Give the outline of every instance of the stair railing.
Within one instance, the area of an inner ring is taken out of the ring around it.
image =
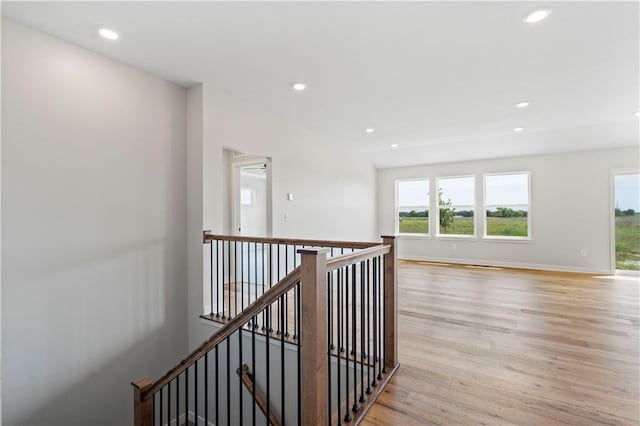
[[[238,315],[247,306],[301,263],[301,255],[297,249],[310,248],[327,248],[331,257],[355,252],[359,250],[375,246],[380,243],[371,242],[323,240],[240,236],[234,235],[218,235],[204,230],[203,242],[208,248],[208,263],[206,267],[205,276],[209,282],[206,288],[204,313],[201,317],[208,320],[224,323]],[[268,331],[277,334],[284,333],[286,339],[293,342],[297,339],[295,319],[290,314],[294,309],[295,299],[285,295],[284,305],[278,307],[285,311],[284,322],[280,323],[278,316],[274,322],[275,329],[267,330],[263,320],[258,329],[259,334],[263,334]]]
[[[239,313],[226,321],[210,338],[155,382],[147,377],[134,381],[134,425],[211,424],[276,424],[321,425],[360,422],[397,368],[397,302],[396,257],[393,237],[383,237],[383,243],[329,258],[330,248],[296,248],[300,263],[283,278],[259,295]],[[296,340],[287,339],[284,332],[277,334],[268,332],[278,319],[281,325],[285,324],[285,315],[291,316],[295,324]],[[286,312],[286,298],[293,299],[292,311]]]

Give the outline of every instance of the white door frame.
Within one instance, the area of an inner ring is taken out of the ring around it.
[[[264,164],[266,165],[266,202],[267,206],[266,229],[266,237],[271,237],[273,232],[272,227],[272,170],[270,157],[252,156],[244,156],[240,159],[233,159],[230,164],[231,186],[231,235],[241,235],[240,227],[241,223],[240,211],[241,213],[239,192],[240,190],[240,168],[246,166]]]

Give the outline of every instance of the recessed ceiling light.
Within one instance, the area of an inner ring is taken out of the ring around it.
[[[375,129],[373,128],[365,128],[365,132],[368,133],[374,133],[375,131]]]
[[[519,108],[526,108],[529,104],[529,102],[527,101],[523,101],[515,104],[516,107]]]
[[[636,111],[634,114],[634,116],[639,117],[640,115],[640,111]]]
[[[517,127],[512,130],[515,132],[522,132],[523,130],[523,128],[521,127]]]
[[[292,88],[296,91],[303,91],[306,89],[307,85],[307,84],[299,82],[297,82],[292,84]]]
[[[522,17],[523,22],[528,23],[534,23],[539,22],[543,20],[548,17],[551,12],[551,8],[547,7],[542,7],[531,10],[524,14],[523,19]]]
[[[391,144],[390,147],[393,148],[397,148],[398,146],[398,144]]]
[[[116,32],[107,28],[99,28],[98,33],[104,38],[110,40],[116,40],[120,37],[119,36]]]

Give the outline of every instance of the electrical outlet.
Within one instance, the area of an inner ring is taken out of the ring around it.
[[[584,249],[584,248],[580,250],[580,253],[582,257],[586,257],[587,255],[587,249]]]

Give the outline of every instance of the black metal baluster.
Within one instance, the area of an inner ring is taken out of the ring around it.
[[[281,310],[282,312],[281,298],[278,299],[277,310],[278,308],[277,317],[277,330],[276,334],[279,336],[281,333]],[[279,282],[281,278],[280,275],[280,244],[278,244],[277,247],[277,279]]]
[[[332,284],[333,276],[332,272],[327,272],[327,290],[328,312],[328,328],[327,351],[328,373],[327,380],[328,378],[328,419],[331,419],[332,409],[332,395],[331,388],[332,390],[331,361],[331,354],[333,343],[332,344],[333,336],[332,329],[333,325],[332,316],[333,295],[332,290]],[[298,303],[298,308],[299,310],[300,303]],[[300,390],[297,395],[300,395]]]
[[[179,403],[180,399],[179,394],[179,379],[180,375],[176,376],[176,413],[180,414],[179,413]]]
[[[366,262],[362,260],[360,268],[360,298],[359,296],[360,304],[360,380],[360,403],[365,403],[364,388],[364,365],[365,343],[365,315],[364,311],[365,305],[365,286],[366,270],[365,268]]]
[[[280,333],[281,347],[281,407],[281,421],[284,426],[286,424],[285,417],[285,357],[285,346],[284,333]],[[284,323],[284,309],[281,309],[280,312],[282,323]],[[284,304],[284,294],[279,298],[282,300],[282,304]]]
[[[294,288],[294,329],[293,338],[295,341],[298,337],[298,319],[296,314],[297,310],[296,304],[297,304],[299,288],[296,285]],[[294,243],[293,250],[293,268],[295,269],[297,266],[297,255],[296,246]]]
[[[353,395],[354,399],[353,404],[352,411],[356,413],[360,411],[358,404],[357,391],[357,367],[356,363],[357,359],[357,328],[356,330],[357,322],[357,307],[356,278],[357,278],[356,271],[356,267],[355,263],[352,267],[352,338],[352,345],[353,367]]]
[[[198,387],[198,360],[196,360],[194,364],[194,420],[195,426],[197,426],[198,420],[198,394],[199,396]],[[185,412],[186,417],[185,422],[188,422],[188,409],[186,414]]]
[[[344,421],[347,423],[351,421],[352,417],[349,410],[349,370],[348,372],[349,365],[348,360],[349,362],[349,273],[350,269],[347,265],[345,275],[345,308],[344,312],[345,316],[345,386],[345,393],[346,401]]]
[[[261,274],[262,282],[262,294],[264,294],[265,290],[265,266],[266,260],[265,243],[263,242],[261,246],[262,254],[262,276]],[[268,309],[266,309],[262,311],[262,328],[261,326],[262,331],[265,331],[266,317],[268,314]]]
[[[256,423],[256,383],[257,379],[256,364],[255,338],[255,327],[252,327],[251,334],[252,332],[252,355],[251,353],[252,360],[252,372],[253,376],[252,387],[252,424],[255,425]],[[254,325],[258,317],[253,317]]]
[[[167,385],[167,396],[168,400],[167,401],[168,419],[169,425],[171,422],[171,383],[170,381]],[[180,415],[179,414],[177,411],[176,416]]]
[[[229,274],[229,278],[227,280],[227,294],[229,299],[229,303],[227,303],[227,317],[231,319],[231,241],[227,241],[227,252],[228,256],[227,261],[227,274]],[[224,289],[222,295],[222,304],[224,305]],[[224,306],[222,308],[222,319],[224,319]]]
[[[163,416],[164,412],[163,407],[163,388],[160,388],[159,395],[159,406],[160,416],[159,414],[160,425],[162,426],[164,422],[163,421]]]
[[[285,302],[284,308],[285,312],[284,317],[284,329],[283,329],[285,337],[289,337],[288,314],[288,305],[289,301],[288,294],[290,292],[284,293],[284,304]],[[288,257],[289,249],[289,245],[285,245],[285,276],[289,271],[289,255]]]
[[[269,288],[271,288],[273,284],[273,248],[272,243],[269,243]],[[267,330],[267,335],[273,332],[272,324],[273,325],[272,319],[273,320],[272,316],[273,304],[270,304],[268,309],[267,316],[267,323],[268,321]]]
[[[334,331],[333,329],[334,321],[333,317],[335,309],[334,302],[334,275],[333,271],[328,273],[328,295],[329,299],[328,312],[329,330],[328,328],[329,344],[328,348],[329,352],[329,359],[331,359],[331,351],[335,350],[334,337]]]
[[[297,381],[298,387],[297,391],[298,405],[297,409],[298,415],[298,426],[302,426],[301,398],[301,353],[299,344],[296,348],[297,352]],[[300,311],[301,307],[300,300],[300,282],[294,288],[296,289],[295,308],[295,313],[296,323],[299,324],[300,322]]]
[[[210,246],[210,316],[213,317],[213,299],[214,301],[213,293],[214,289],[213,288],[214,279],[213,278],[214,271],[213,262],[213,240],[209,242]],[[217,272],[217,267],[216,269],[216,274]],[[216,239],[216,243],[217,245],[217,241]]]
[[[242,375],[240,375],[238,384],[239,396],[239,425],[243,425],[243,397],[244,395],[243,390],[243,386]],[[242,335],[242,330],[241,328],[237,331],[238,335],[238,348],[239,355],[238,357],[239,361],[238,365],[241,369],[243,365],[243,358]]]
[[[383,338],[382,305],[383,300],[382,298],[383,282],[384,278],[383,274],[384,268],[384,258],[379,258],[378,267],[379,267],[378,280],[378,302],[377,306],[378,310],[378,372],[377,379],[382,380],[382,362],[383,355],[382,351],[383,345]]]
[[[236,289],[238,286],[238,245],[235,240],[233,243],[233,254],[234,252],[233,261],[233,268],[234,294]],[[226,317],[230,319],[234,317],[231,316],[231,277],[229,277],[229,286],[228,290],[229,296],[229,313]],[[231,251],[229,251],[229,275],[231,275]],[[229,250],[231,250],[231,241],[229,241]],[[238,298],[234,297],[236,304],[238,303]]]
[[[244,242],[241,241],[240,244],[240,311],[241,313],[244,309]],[[237,316],[238,312],[236,312]],[[236,295],[237,297],[237,292]]]
[[[185,375],[185,422],[189,411],[189,367],[184,371]]]
[[[387,357],[386,348],[386,335],[387,337],[386,328],[386,311],[383,307],[382,312],[382,317],[383,333],[382,335],[385,341],[383,348],[383,360],[381,363],[382,373],[387,373],[386,366],[386,361]],[[386,279],[382,286],[382,295],[381,300],[386,306],[385,296],[386,298],[386,288],[385,290],[386,283]],[[383,257],[383,271],[386,270],[386,261]]]
[[[340,425],[342,421],[341,406],[341,354],[343,350],[342,333],[342,284],[342,270],[341,268],[337,270],[337,282],[338,292],[337,296],[338,300],[337,313],[337,336],[338,350],[336,351],[337,355],[337,394],[338,422]]]
[[[372,394],[371,381],[371,364],[373,358],[371,354],[371,328],[370,324],[371,316],[371,271],[371,264],[375,268],[375,258],[373,258],[372,264],[367,258],[367,270],[366,293],[366,329],[367,349],[365,357],[367,361],[367,387],[366,394],[370,395]]]
[[[246,300],[248,305],[250,301],[250,280],[251,282],[250,269],[251,258],[250,251],[250,242],[246,242],[246,258],[242,265],[246,264],[247,269],[246,274],[243,279],[242,288],[243,296],[242,294],[241,312],[243,312],[245,307],[244,299]],[[248,294],[245,297],[244,290],[245,286]],[[243,250],[243,257],[244,255],[244,248]]]
[[[219,425],[219,394],[220,396],[219,387],[219,356],[218,345],[216,345],[215,350],[215,374],[214,378],[215,382],[215,398],[214,402],[215,414],[215,425]]]
[[[222,276],[222,282],[224,286],[224,241],[216,240],[216,254],[217,252],[216,261],[216,318],[220,318],[220,305],[219,301],[220,289],[220,276]],[[220,247],[222,247],[222,253],[220,253]],[[220,267],[220,263],[222,263],[222,270]]]
[[[230,406],[231,396],[230,398],[231,392],[230,367],[230,336],[225,339],[226,343],[227,354],[226,357],[226,383],[227,387],[226,402],[226,407],[227,425],[230,426],[231,424],[231,410]]]
[[[265,334],[266,340],[266,353],[265,362],[266,370],[265,368],[266,376],[266,414],[267,424],[269,424],[270,412],[270,405],[271,407],[270,398],[270,331]],[[268,330],[272,330],[271,325],[271,304],[269,307],[269,312],[267,316],[267,325]]]
[[[373,293],[372,296],[373,302],[372,300],[371,312],[373,316],[372,322],[373,328],[373,348],[372,346],[373,353],[369,357],[369,363],[373,363],[373,379],[371,382],[371,386],[375,387],[379,385],[376,379],[376,362],[378,362],[378,318],[377,314],[378,306],[377,307],[378,301],[376,294],[376,289],[378,285],[378,257],[373,257],[373,284],[371,289]]]
[[[204,423],[205,426],[209,426],[208,417],[208,408],[209,404],[208,391],[209,386],[208,385],[208,351],[204,357],[204,410],[205,408],[204,416],[205,414]]]
[[[234,318],[236,314],[237,316],[237,300],[238,302],[237,293],[238,277],[237,268],[238,260],[237,245],[237,241],[234,241],[234,281],[235,282],[234,289],[234,299],[235,311]],[[231,288],[229,288],[229,296],[230,306],[231,304]],[[233,318],[232,317],[230,313],[229,315],[229,319]]]

